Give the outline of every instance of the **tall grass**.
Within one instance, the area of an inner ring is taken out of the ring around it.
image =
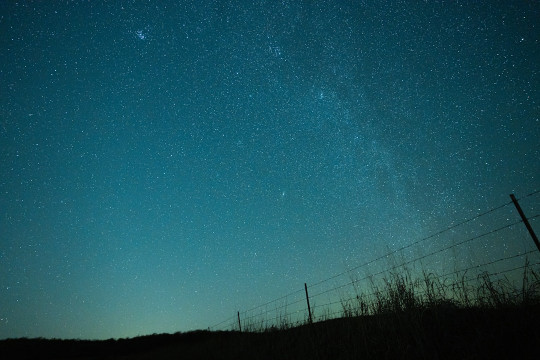
[[[254,355],[262,359],[355,359],[359,358],[388,359],[449,359],[468,358],[482,359],[507,358],[536,359],[536,344],[540,342],[540,279],[538,263],[531,264],[527,261],[514,272],[458,271],[442,276],[426,270],[411,269],[406,266],[393,266],[391,271],[357,279],[351,279],[349,293],[340,293],[339,298],[326,305],[317,305],[314,300],[321,301],[319,294],[329,294],[325,289],[312,297],[313,324],[309,324],[307,311],[298,310],[298,306],[277,305],[273,312],[261,311],[260,316],[245,317],[242,326],[242,333],[235,331],[229,333],[239,337],[227,345],[232,349],[229,357],[224,354],[222,358],[250,358]],[[290,305],[299,305],[300,298],[295,298]],[[344,291],[344,285],[338,285],[334,290]],[[239,330],[237,324],[232,328]]]
[[[403,313],[436,308],[485,309],[497,309],[520,306],[536,305],[540,304],[540,276],[538,270],[533,268],[526,259],[522,273],[521,282],[517,283],[506,276],[498,277],[486,271],[480,273],[473,277],[468,277],[466,273],[459,274],[452,278],[442,278],[431,272],[422,271],[420,277],[414,277],[409,269],[405,267],[390,273],[377,282],[371,277],[369,291],[361,291],[355,286],[355,297],[346,299],[342,298],[340,302],[342,309],[340,316],[344,317]]]
[[[453,277],[439,277],[435,273],[421,270],[416,277],[407,266],[398,267],[381,278],[368,277],[368,287],[361,289],[353,278],[352,283],[353,295],[347,296],[342,294],[339,300],[340,309],[336,311],[324,306],[312,306],[313,311],[312,315],[315,322],[320,322],[337,318],[351,318],[406,313],[415,313],[441,309],[445,311],[453,309],[481,309],[485,310],[540,305],[540,274],[526,258],[520,281],[513,281],[506,276],[497,276],[486,271],[474,274],[456,272]],[[245,332],[264,332],[288,329],[308,324],[307,310],[303,317],[293,322],[291,314],[287,314],[287,307],[271,318],[251,317],[241,326]],[[233,329],[239,329],[236,323]]]

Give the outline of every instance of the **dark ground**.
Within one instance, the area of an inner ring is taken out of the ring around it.
[[[336,319],[284,330],[278,330],[261,333],[220,332],[200,331],[185,333],[153,335],[129,339],[97,341],[29,339],[12,339],[0,341],[0,359],[7,359],[316,359],[537,359],[540,353],[538,349],[540,342],[540,305],[487,310],[447,308],[417,310],[386,315]]]

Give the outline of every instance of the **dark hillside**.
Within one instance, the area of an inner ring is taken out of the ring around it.
[[[518,306],[495,309],[461,309],[448,307],[428,308],[390,314],[334,319],[284,330],[276,330],[258,333],[220,332],[199,331],[187,333],[154,335],[130,339],[97,341],[26,339],[5,340],[0,342],[0,354],[3,359],[253,359],[353,359],[361,358],[392,359],[482,359],[511,358],[530,359],[537,358],[537,346],[540,342],[540,305],[528,306]]]

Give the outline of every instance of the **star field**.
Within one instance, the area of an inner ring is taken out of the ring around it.
[[[535,2],[283,1],[140,1],[2,2],[0,12],[0,337],[114,338],[206,328],[241,309],[254,306],[413,241],[508,201],[510,193],[525,195],[538,189],[540,89],[539,9]]]

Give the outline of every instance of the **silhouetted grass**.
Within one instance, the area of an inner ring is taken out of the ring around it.
[[[122,340],[92,341],[30,339],[5,340],[0,342],[0,357],[23,359],[39,358],[70,359],[100,359],[104,358],[135,359],[396,359],[462,359],[537,358],[536,348],[540,341],[540,278],[537,271],[526,264],[519,285],[505,277],[495,277],[483,272],[472,278],[463,273],[450,278],[441,278],[425,271],[416,279],[406,268],[390,273],[379,282],[371,278],[369,291],[363,292],[356,288],[354,296],[340,299],[341,309],[337,315],[328,309],[318,308],[318,321],[313,324],[294,323],[284,310],[274,322],[253,319],[243,325],[245,331],[197,332],[155,335]]]

